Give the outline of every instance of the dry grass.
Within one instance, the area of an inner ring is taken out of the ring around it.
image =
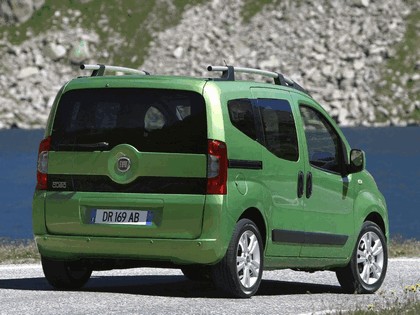
[[[393,237],[390,242],[389,245],[389,256],[392,257],[420,257],[420,242],[419,240],[411,239],[404,239],[400,236],[396,235],[398,236]]]
[[[13,264],[20,263],[28,263],[40,261],[40,257],[36,246],[34,240],[20,240],[0,239],[0,264],[4,264],[13,263]]]
[[[406,286],[402,292],[398,292],[390,291],[391,292],[379,291],[377,294],[384,299],[378,305],[372,304],[357,307],[355,311],[339,311],[330,315],[372,315],[376,314],[387,315],[405,314],[410,315],[416,315],[420,314],[420,284],[413,284],[415,285]]]
[[[17,263],[39,262],[40,258],[34,240],[13,240],[0,238],[0,264]],[[389,242],[389,257],[420,257],[420,241],[412,239],[407,240],[402,238],[401,236],[396,236]]]

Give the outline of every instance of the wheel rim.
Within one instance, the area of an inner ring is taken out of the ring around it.
[[[237,250],[237,258],[236,262],[237,268],[237,275],[239,280],[244,287],[248,289],[252,287],[257,281],[259,277],[260,271],[260,248],[258,240],[256,235],[251,231],[245,231],[239,239]]]
[[[379,237],[376,233],[372,232],[366,232],[361,238],[358,245],[357,250],[357,265],[360,278],[365,284],[372,285],[376,283],[381,277],[383,269],[384,262],[384,258],[383,245]]]

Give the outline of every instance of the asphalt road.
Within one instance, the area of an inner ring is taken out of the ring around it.
[[[223,298],[218,291],[204,284],[191,282],[185,278],[179,270],[145,268],[99,272],[94,272],[91,279],[82,291],[57,291],[52,289],[45,280],[40,265],[0,265],[0,314],[101,314],[198,314],[202,315],[221,314],[321,314],[333,310],[348,310],[356,307],[367,308],[369,304],[376,308],[389,304],[404,298],[404,287],[420,283],[420,258],[414,259],[390,259],[386,280],[379,292],[372,295],[355,295],[343,294],[333,272],[317,272],[312,274],[287,270],[265,272],[259,292],[253,298],[245,300]],[[418,292],[413,294],[420,296]]]

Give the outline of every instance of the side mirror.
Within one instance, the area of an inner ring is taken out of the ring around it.
[[[361,171],[365,169],[365,155],[364,151],[357,149],[352,149],[350,153],[350,161],[349,170],[348,168],[349,173],[356,173]]]

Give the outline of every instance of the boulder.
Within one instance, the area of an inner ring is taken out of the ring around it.
[[[44,49],[44,54],[48,57],[54,61],[56,61],[64,57],[64,55],[65,57],[67,52],[65,47],[61,45],[52,42],[48,44],[47,44]]]
[[[86,60],[90,58],[90,53],[89,49],[88,44],[86,41],[82,40],[73,45],[69,55],[69,60],[74,64],[79,64]]]
[[[38,68],[36,67],[30,66],[32,67],[26,67],[21,69],[16,77],[20,80],[27,78],[34,75],[38,74],[39,72]]]
[[[0,24],[11,23],[23,23],[29,20],[32,16],[35,11],[42,7],[42,6],[46,0],[18,0],[6,1],[2,0],[4,1],[0,1]]]
[[[183,47],[179,46],[173,51],[173,54],[176,59],[180,59],[182,56],[184,51]]]

